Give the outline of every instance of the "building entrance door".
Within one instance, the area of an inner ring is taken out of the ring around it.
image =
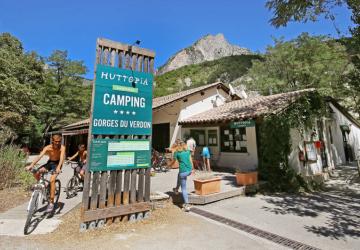
[[[168,148],[170,143],[170,123],[162,123],[160,124],[153,124],[152,137],[152,147],[156,150],[160,152],[165,152],[165,148]]]

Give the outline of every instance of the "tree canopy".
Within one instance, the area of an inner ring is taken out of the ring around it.
[[[285,26],[290,22],[294,21],[298,22],[317,21],[319,16],[322,15],[328,19],[335,20],[335,15],[333,12],[333,8],[346,5],[352,12],[352,20],[355,24],[359,24],[359,20],[357,20],[359,13],[360,2],[357,0],[309,0],[311,1],[297,0],[292,1],[286,0],[269,0],[266,2],[266,6],[268,9],[273,11],[273,17],[270,21],[272,25],[276,27]]]
[[[10,139],[15,139],[18,135],[22,133],[26,126],[25,124],[29,123],[31,115],[34,114],[36,107],[35,103],[36,87],[44,83],[43,67],[43,63],[39,56],[34,52],[28,53],[24,53],[22,45],[20,41],[8,33],[0,34],[0,97],[0,129],[1,133],[0,144]]]
[[[69,59],[66,51],[55,50],[48,58],[42,58],[35,52],[25,52],[21,42],[15,37],[8,33],[2,33],[0,36],[0,145],[10,141],[16,141],[20,143],[36,144],[40,146],[42,138],[47,131],[56,127],[88,117],[90,108],[91,92],[91,86],[83,86],[84,81],[83,76],[86,71],[83,61],[76,61]]]
[[[275,93],[307,88],[316,88],[325,95],[337,95],[337,91],[341,88],[341,82],[342,76],[349,65],[348,57],[345,46],[324,36],[311,37],[306,32],[295,39],[286,42],[282,39],[275,40],[275,45],[268,47],[263,60],[254,61],[253,66],[247,74],[251,88],[255,90],[259,90],[266,95],[270,90]]]
[[[273,26],[277,27],[286,26],[288,23],[293,21],[298,22],[317,21],[318,17],[322,15],[326,18],[333,20],[335,20],[336,16],[334,12],[334,7],[347,7],[351,12],[351,20],[354,24],[349,29],[352,37],[339,39],[341,40],[339,41],[346,45],[348,55],[351,65],[341,76],[341,89],[337,89],[339,93],[335,93],[336,95],[348,109],[360,117],[360,51],[360,0],[315,0],[307,1],[297,0],[293,1],[283,0],[267,0],[266,7],[273,12],[273,17],[270,21]]]

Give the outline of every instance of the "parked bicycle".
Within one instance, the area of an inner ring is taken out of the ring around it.
[[[69,180],[66,186],[66,191],[67,199],[71,198],[77,195],[77,194],[83,187],[83,181],[80,174],[81,168],[81,167],[78,162],[74,161],[66,161],[65,163],[66,165],[70,165],[73,170],[73,175]]]
[[[166,160],[165,155],[160,153],[157,151],[153,149],[152,152],[152,165],[153,169],[157,172],[164,172],[168,171],[167,161]]]
[[[34,231],[37,225],[36,221],[40,219],[35,215],[43,209],[39,209],[39,205],[44,204],[48,205],[50,202],[50,181],[46,177],[46,176],[55,174],[55,171],[50,171],[46,172],[40,174],[40,178],[38,182],[34,185],[33,190],[27,209],[27,213],[28,213],[24,228],[24,233],[25,235],[29,234]],[[54,203],[57,204],[59,199],[61,187],[61,183],[59,179],[55,179],[55,194]],[[54,210],[49,213],[45,212],[41,215],[44,216],[47,214],[50,216],[54,214]],[[30,171],[35,174],[40,171],[38,170],[40,169],[34,168]],[[35,220],[31,219],[35,218]]]

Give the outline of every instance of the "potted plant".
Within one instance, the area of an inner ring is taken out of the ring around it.
[[[236,177],[236,181],[238,185],[242,185],[244,186],[249,185],[253,185],[257,183],[258,181],[258,171],[254,170],[242,170],[239,168],[237,168],[235,173]]]
[[[195,194],[200,195],[206,195],[220,192],[220,187],[221,177],[215,176],[212,174],[208,172],[202,172],[200,173],[196,173],[194,180],[194,182]]]

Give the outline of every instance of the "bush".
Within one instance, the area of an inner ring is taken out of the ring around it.
[[[320,186],[315,183],[304,180],[303,176],[295,172],[293,168],[289,165],[288,158],[291,152],[291,144],[290,129],[295,128],[302,131],[312,128],[312,122],[317,118],[325,115],[323,97],[316,93],[312,93],[300,98],[281,113],[265,117],[259,127],[259,171],[260,179],[268,181],[268,187],[269,191],[278,192],[287,192],[292,193],[296,192],[318,190]]]
[[[26,187],[32,183],[33,178],[30,174],[25,172],[24,169],[25,165],[26,157],[22,150],[14,145],[5,145],[0,147],[0,189],[8,188],[17,185],[22,185]]]

